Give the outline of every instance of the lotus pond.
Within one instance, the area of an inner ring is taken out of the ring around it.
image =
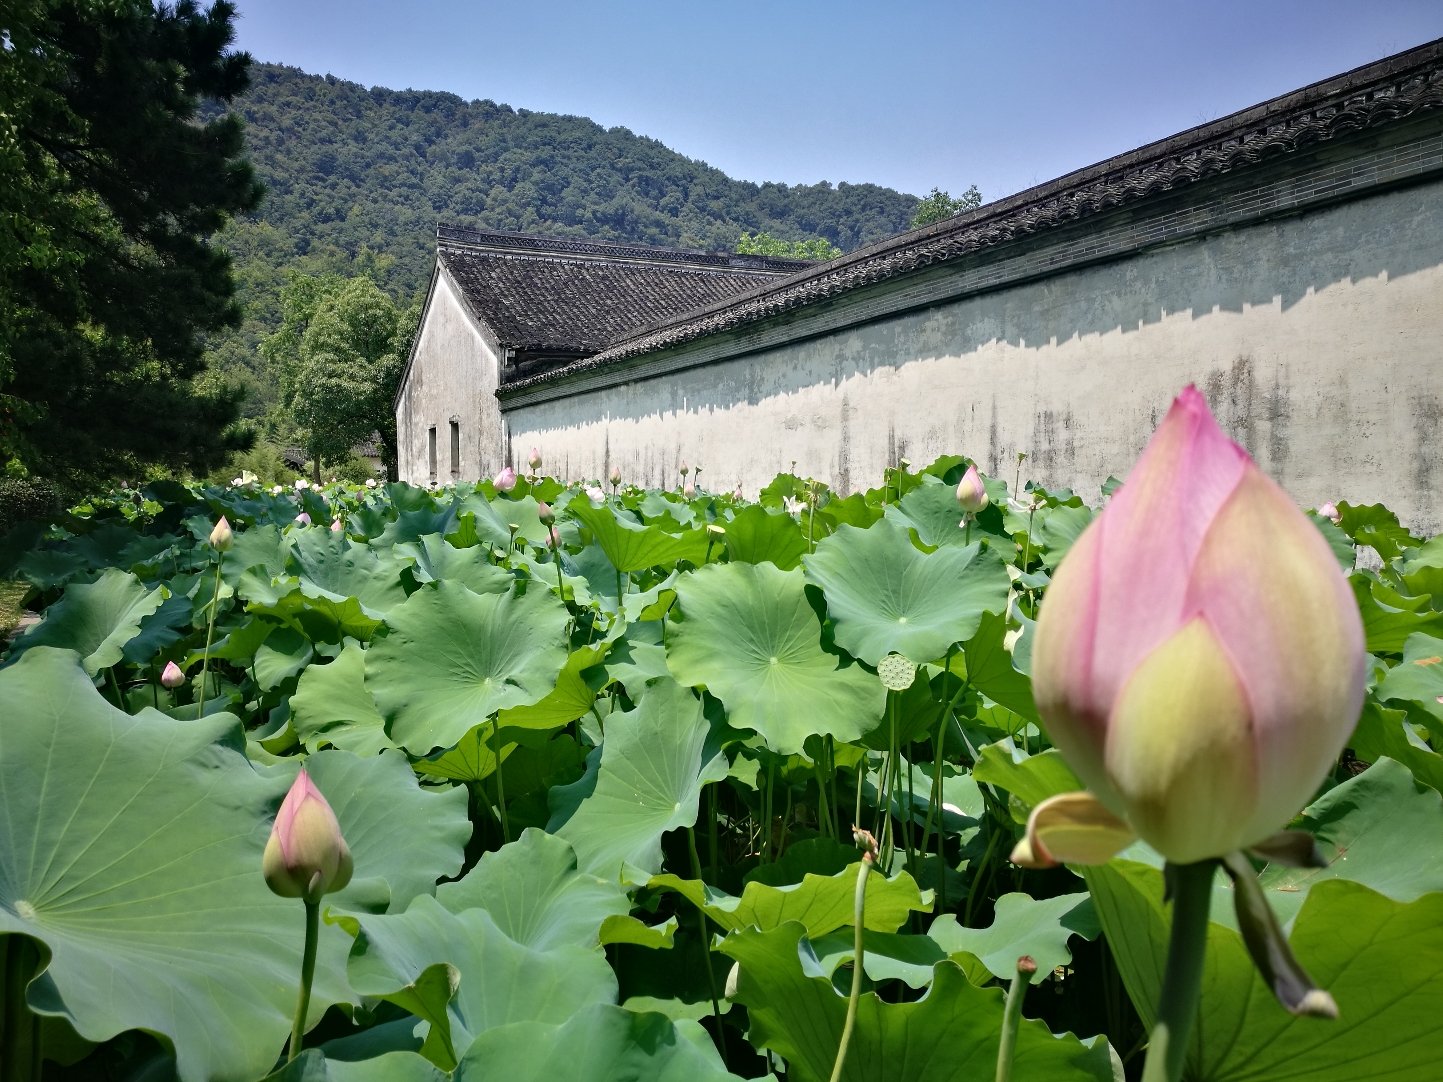
[[[275,491],[155,484],[94,499],[0,555],[43,618],[10,646],[0,673],[0,905],[4,1079],[369,1080],[820,1080],[944,1082],[994,1078],[1008,990],[1021,1008],[1011,1078],[1055,1082],[1139,1078],[1169,938],[1160,858],[1140,842],[1102,867],[1024,871],[1008,859],[1035,804],[1080,785],[1039,724],[1029,678],[1036,611],[1061,557],[1096,513],[1077,495],[989,477],[989,505],[962,528],[954,490],[968,463],[948,456],[919,471],[890,469],[880,488],[842,498],[815,482],[783,474],[753,502],[692,490],[586,489],[541,477],[428,491],[400,484]],[[1317,836],[1327,867],[1300,870],[1259,861],[1252,870],[1304,966],[1338,1003],[1338,1021],[1293,1016],[1278,1006],[1249,961],[1224,877],[1215,882],[1201,1002],[1186,1069],[1194,1082],[1433,1080],[1443,1057],[1443,538],[1413,537],[1385,507],[1338,505],[1338,521],[1310,515],[1348,576],[1362,616],[1371,673],[1361,719],[1346,751],[1299,822]],[[354,863],[349,883],[324,898],[303,1052],[286,1062],[304,941],[303,905],[268,891],[260,863],[279,806],[302,764],[334,810]],[[833,1074],[856,975],[861,989],[842,1072]],[[234,532],[223,552],[207,542],[221,516]],[[853,825],[877,839],[863,866]]]

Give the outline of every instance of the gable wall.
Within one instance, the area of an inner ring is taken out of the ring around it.
[[[398,468],[400,479],[422,486],[433,480],[429,467],[428,430],[435,425],[437,436],[437,471],[434,479],[445,485],[456,479],[470,481],[494,474],[503,464],[503,424],[495,396],[498,380],[500,347],[464,307],[454,284],[444,270],[439,273],[428,301],[410,367],[397,400]],[[450,457],[450,422],[454,416],[459,426],[459,473],[453,479]]]
[[[1125,473],[1178,389],[1196,381],[1226,428],[1305,506],[1333,500],[1386,503],[1417,529],[1443,529],[1443,179],[1433,178],[1402,190],[1380,190],[1291,217],[1261,220],[876,319],[875,290],[797,314],[781,339],[813,325],[820,336],[758,349],[766,333],[746,332],[623,363],[606,378],[620,381],[627,368],[650,367],[658,373],[542,400],[538,394],[503,402],[515,449],[540,445],[550,470],[570,479],[598,478],[616,463],[629,482],[675,485],[678,459],[704,465],[703,488],[724,489],[740,481],[748,497],[784,469],[825,479],[842,491],[879,485],[883,467],[905,456],[918,466],[948,451],[975,455],[990,472],[1012,478],[1018,450],[1030,455],[1022,475],[1051,487],[1070,486],[1092,501],[1106,476]],[[935,275],[965,275],[960,266]]]

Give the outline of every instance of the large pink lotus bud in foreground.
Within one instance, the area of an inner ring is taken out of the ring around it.
[[[963,512],[970,515],[976,514],[988,506],[989,498],[980,475],[975,465],[970,465],[956,488],[955,497]]]
[[[1362,706],[1365,675],[1364,639],[1356,602],[1324,538],[1281,489],[1216,424],[1200,392],[1190,386],[1179,396],[1123,485],[1065,556],[1046,594],[1038,619],[1033,659],[1033,693],[1050,737],[1096,800],[1076,792],[1039,804],[1014,859],[1021,863],[1104,862],[1136,833],[1171,862],[1186,864],[1247,848],[1274,835],[1309,801],[1350,736]]]
[[[493,480],[493,487],[497,492],[506,493],[511,492],[517,485],[517,476],[515,471],[511,466],[506,466],[496,474]]]
[[[333,810],[303,767],[282,803],[263,854],[263,873],[270,890],[283,897],[298,897],[314,902],[323,895],[343,889],[352,877],[352,859]]]

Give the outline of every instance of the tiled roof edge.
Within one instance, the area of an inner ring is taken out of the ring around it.
[[[490,231],[438,223],[436,233],[438,249],[447,246],[525,255],[550,255],[645,262],[659,265],[672,264],[702,267],[710,270],[735,271],[753,274],[788,275],[815,265],[813,261],[788,259],[736,253],[706,252],[504,231]]]
[[[593,356],[564,367],[502,386],[500,393],[519,391],[772,317],[858,289],[1135,202],[1163,192],[1443,106],[1443,39],[1439,39],[1114,157],[966,213],[882,241],[672,321],[642,329]]]

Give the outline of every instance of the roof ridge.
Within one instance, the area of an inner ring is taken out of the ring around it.
[[[438,222],[436,229],[437,247],[452,246],[533,256],[547,254],[593,259],[617,259],[634,262],[693,265],[716,271],[738,271],[753,274],[787,275],[815,265],[814,261],[789,259],[739,253],[709,252],[639,244],[497,230],[486,230]]]

